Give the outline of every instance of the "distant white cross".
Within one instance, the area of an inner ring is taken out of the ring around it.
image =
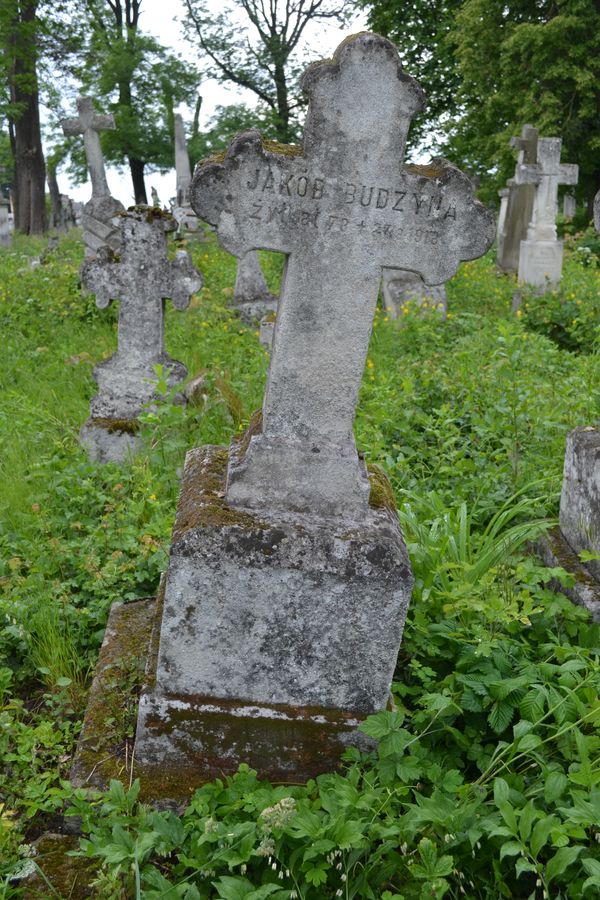
[[[99,132],[105,130],[115,130],[115,122],[112,115],[102,115],[95,112],[91,97],[77,97],[77,104],[79,118],[64,119],[61,124],[65,135],[70,136],[82,134],[83,136],[88,168],[92,184],[92,198],[111,195],[106,179],[103,157],[101,148]]]

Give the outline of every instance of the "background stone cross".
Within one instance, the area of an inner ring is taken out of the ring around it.
[[[528,124],[523,126],[520,136],[512,137],[509,145],[519,150],[517,166],[525,164],[535,164],[537,160],[537,146],[539,133],[537,129]]]
[[[402,71],[395,46],[379,35],[361,34],[344,41],[332,59],[309,66],[301,83],[310,100],[302,149],[263,143],[258,133],[250,132],[236,137],[222,161],[208,161],[197,168],[192,187],[192,205],[199,216],[217,227],[221,245],[238,257],[256,248],[280,251],[288,255],[277,319],[260,432],[233,448],[228,469],[227,498],[231,504],[249,508],[270,508],[363,519],[368,507],[369,483],[353,439],[354,417],[383,267],[406,269],[419,273],[428,284],[441,284],[454,273],[460,260],[480,256],[494,239],[493,215],[474,200],[470,180],[443,159],[424,167],[402,166],[406,137],[412,116],[422,108],[425,99],[418,83]]]
[[[537,162],[532,164],[524,164],[517,166],[515,177],[517,183],[532,183],[537,185],[533,208],[532,218],[528,230],[527,239],[535,241],[549,241],[556,240],[556,224],[558,189],[559,185],[575,185],[578,180],[578,165],[560,163],[561,149],[561,138],[539,138],[537,146]]]
[[[99,132],[103,130],[115,130],[115,122],[112,115],[102,115],[95,112],[91,97],[77,97],[77,106],[79,114],[78,118],[61,120],[64,134],[68,136],[83,134],[88,168],[92,184],[92,195],[94,199],[110,195],[105,172]]]
[[[164,300],[169,297],[178,309],[186,309],[191,295],[202,287],[202,277],[193,266],[187,254],[182,250],[174,261],[167,260],[166,232],[176,229],[176,222],[170,215],[145,207],[140,207],[119,216],[122,235],[122,252],[118,258],[107,248],[101,249],[95,259],[84,261],[81,270],[82,285],[89,291],[95,293],[97,306],[104,308],[114,299],[120,301],[118,330],[118,349],[115,355],[94,370],[100,386],[98,404],[91,414],[127,418],[135,417],[154,390],[143,381],[154,376],[154,366],[158,364],[178,366],[185,378],[185,368],[171,359],[164,351]],[[103,408],[103,394],[109,396],[109,409]]]

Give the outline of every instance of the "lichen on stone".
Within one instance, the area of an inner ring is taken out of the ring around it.
[[[396,501],[392,486],[385,472],[378,466],[374,464],[367,464],[367,470],[370,484],[369,507],[376,509],[387,509],[395,513],[396,511]]]
[[[104,429],[109,433],[122,432],[130,434],[136,434],[140,428],[140,422],[136,419],[119,419],[96,417],[91,419],[91,425]]]
[[[249,529],[263,529],[268,526],[251,514],[235,509],[228,504],[225,495],[225,487],[228,458],[228,449],[223,447],[209,447],[201,454],[189,456],[186,462],[173,533],[173,543],[179,541],[185,533],[195,528],[237,526]]]

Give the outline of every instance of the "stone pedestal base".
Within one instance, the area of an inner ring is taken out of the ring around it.
[[[125,462],[136,453],[140,446],[140,440],[137,435],[138,424],[136,419],[128,420],[105,418],[89,418],[80,429],[79,436],[80,445],[86,449],[89,459],[93,462],[107,463],[112,462]]]
[[[558,284],[561,278],[563,257],[563,243],[559,241],[537,241],[525,240],[521,241],[520,250],[518,276],[519,281],[532,286],[544,289],[548,289]]]
[[[136,367],[126,365],[117,352],[111,357],[94,367],[94,376],[99,386],[99,393],[93,397],[90,404],[90,417],[80,430],[79,443],[85,447],[91,460],[97,462],[124,462],[140,449],[141,443],[137,435],[139,428],[138,415],[156,399],[155,388],[156,374],[152,364]],[[165,353],[155,357],[154,364],[161,365],[166,373],[165,378],[169,390],[183,383],[187,375],[187,368],[182,364]],[[184,404],[188,401],[183,392],[175,395],[174,402]]]
[[[302,780],[333,768],[347,744],[361,741],[355,728],[365,716],[386,706],[413,582],[408,557],[387,481],[381,472],[373,475],[372,504],[363,522],[324,522],[299,515],[287,517],[264,511],[257,517],[229,506],[224,496],[228,453],[224,448],[202,447],[187,454],[162,607],[158,612],[146,685],[140,701],[135,756],[141,766],[193,768],[197,781],[236,770],[240,762],[248,762],[264,776],[283,781]]]
[[[582,549],[600,556],[600,429],[593,427],[578,427],[567,436],[559,520],[561,532],[577,555]],[[598,582],[600,582],[600,560],[591,560],[584,565]]]

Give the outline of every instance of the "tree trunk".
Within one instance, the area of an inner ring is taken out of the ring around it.
[[[11,101],[20,112],[11,119],[14,136],[15,180],[15,229],[26,234],[42,234],[46,229],[45,188],[46,175],[41,136],[36,65],[37,53],[34,28],[37,0],[21,0],[15,15],[11,40],[11,71],[9,77]]]
[[[290,131],[290,114],[288,92],[284,63],[275,62],[274,73],[276,89],[277,109],[277,118],[276,127],[277,139],[285,144],[291,143],[294,138]]]
[[[144,177],[144,171],[145,165],[144,161],[128,157],[129,166],[134,190],[135,204],[148,204]]]

